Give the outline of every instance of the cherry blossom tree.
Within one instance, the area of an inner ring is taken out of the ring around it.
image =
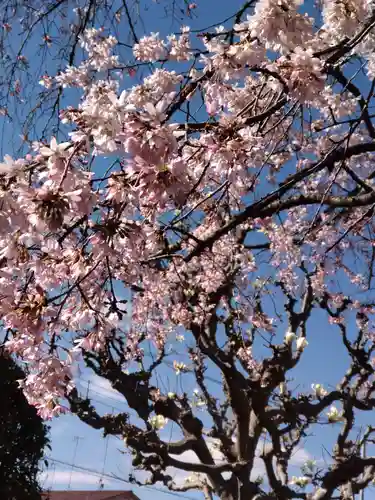
[[[138,39],[133,48],[134,59],[148,67],[142,82],[129,88],[121,78],[123,62],[115,50],[117,38],[91,26],[78,35],[85,59],[43,82],[64,93],[72,86],[82,94],[79,105],[66,106],[59,116],[62,126],[70,128],[69,142],[36,142],[24,158],[6,157],[1,166],[0,314],[6,334],[5,347],[28,363],[30,373],[22,383],[25,395],[43,417],[50,418],[70,410],[91,427],[121,438],[133,457],[133,482],[161,483],[172,491],[199,490],[207,499],[351,499],[372,484],[375,472],[373,412],[375,405],[374,262],[375,156],[374,99],[375,79],[375,9],[371,0],[324,0],[314,7],[296,0],[250,0],[225,23],[197,35],[186,27],[164,39],[154,32]],[[316,348],[310,389],[299,390],[295,377],[314,346],[317,324],[328,333],[348,364],[332,386],[322,385],[319,352]],[[127,411],[103,415],[76,385],[76,371],[83,364],[105,380],[126,400]],[[306,462],[300,475],[292,474],[293,455],[311,434],[328,428],[334,443],[324,461]],[[167,369],[179,380],[174,391],[165,383]],[[182,484],[173,478],[175,470],[191,474]],[[263,463],[263,476],[258,478],[259,463]]]

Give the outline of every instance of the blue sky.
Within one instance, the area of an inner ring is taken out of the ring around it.
[[[43,482],[46,488],[59,489],[98,489],[101,479],[105,489],[132,489],[143,500],[170,498],[170,494],[159,489],[134,487],[123,481],[111,479],[107,476],[116,475],[126,480],[131,470],[129,456],[122,441],[113,437],[103,439],[100,432],[90,428],[73,415],[64,415],[50,422],[52,451],[47,454],[51,457],[49,470],[43,474]],[[309,345],[305,352],[301,363],[293,373],[294,380],[291,385],[302,392],[309,390],[311,383],[321,383],[328,387],[335,385],[343,375],[348,361],[347,354],[340,342],[338,329],[329,325],[322,312],[314,315],[309,324]],[[121,396],[109,387],[108,383],[84,370],[80,378],[79,387],[83,394],[87,393],[96,404],[99,411],[103,413],[127,409]],[[184,24],[190,25],[192,29],[204,28],[221,21],[237,11],[243,2],[238,0],[197,0],[197,19],[185,20]],[[329,444],[338,429],[333,434],[331,425],[315,430],[315,434],[309,437],[293,459],[293,471],[298,474],[300,465],[313,456],[320,463],[328,458],[324,451],[323,444],[329,449]],[[144,24],[142,32],[160,31],[162,35],[170,34],[171,20],[163,15],[162,6],[152,4],[149,10],[142,13]],[[172,391],[182,383],[171,368],[163,368],[163,381]],[[4,152],[11,153],[11,142],[20,131],[15,125],[12,129],[4,120],[4,143],[9,145]],[[192,379],[188,374],[183,376],[184,389],[191,392],[195,387]],[[213,391],[221,391],[220,382],[210,384]],[[188,493],[183,497],[192,498],[200,498],[198,494]],[[52,74],[53,68],[45,68]],[[134,82],[129,78],[129,86]],[[30,64],[34,62],[30,56]],[[165,432],[171,432],[168,427]]]

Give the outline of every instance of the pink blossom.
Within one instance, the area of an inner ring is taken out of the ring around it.
[[[135,56],[138,60],[143,61],[154,61],[166,58],[167,54],[167,50],[165,45],[163,41],[159,39],[159,33],[152,33],[149,37],[146,36],[141,38],[138,43],[134,45],[133,50]]]

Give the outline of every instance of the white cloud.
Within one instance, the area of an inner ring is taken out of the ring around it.
[[[84,389],[83,393],[89,386],[89,397],[91,393],[91,396],[95,399],[96,397],[100,397],[103,399],[108,399],[115,400],[119,402],[124,403],[125,401],[124,397],[117,391],[113,389],[110,383],[107,379],[100,377],[95,374],[91,374],[82,379],[78,379],[77,382]]]
[[[301,447],[301,448],[297,449],[292,455],[290,462],[289,462],[291,466],[300,467],[304,465],[307,461],[311,460],[315,459],[314,458],[306,449]]]
[[[57,418],[51,422],[50,427],[50,436],[53,440],[58,438],[62,436],[66,436],[69,431],[70,431],[71,427],[70,415],[68,414],[69,415],[64,415]]]
[[[296,474],[296,468],[300,469],[308,460],[313,460],[314,458],[306,449],[301,447],[294,451],[289,461],[289,465],[288,469],[289,473],[292,473]],[[262,447],[258,446],[257,454],[252,472],[251,477],[254,481],[258,476],[265,476],[266,472],[263,460],[260,457],[261,448]]]
[[[72,489],[77,488],[91,487],[95,485],[99,486],[99,476],[95,476],[85,472],[75,471],[66,471],[49,469],[51,470],[43,472],[40,475],[41,483],[45,489],[60,487],[58,488],[68,488],[69,483]],[[107,478],[103,478],[102,482],[104,486],[108,486],[114,483]]]
[[[308,460],[313,460],[314,458],[305,448],[301,447],[294,451],[289,462],[289,472],[294,474],[298,471],[293,471],[293,469],[302,467]],[[257,449],[254,464],[251,475],[252,480],[254,480],[259,476],[264,476],[266,473],[263,460],[260,457],[263,445],[259,444]],[[192,473],[170,467],[168,471],[174,478],[175,481],[179,483],[184,482]],[[190,463],[197,463],[198,460],[194,452],[189,450],[178,456],[176,455],[171,455],[178,460]],[[214,447],[210,446],[212,455],[216,464],[223,463],[224,459],[223,455]],[[230,473],[224,473],[223,476],[228,477]]]

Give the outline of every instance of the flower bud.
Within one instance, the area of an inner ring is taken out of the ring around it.
[[[284,340],[285,344],[290,345],[292,344],[296,336],[295,335],[292,331],[288,331],[285,335]]]
[[[308,344],[308,341],[303,337],[299,337],[296,342],[298,352],[299,351],[303,351]]]

